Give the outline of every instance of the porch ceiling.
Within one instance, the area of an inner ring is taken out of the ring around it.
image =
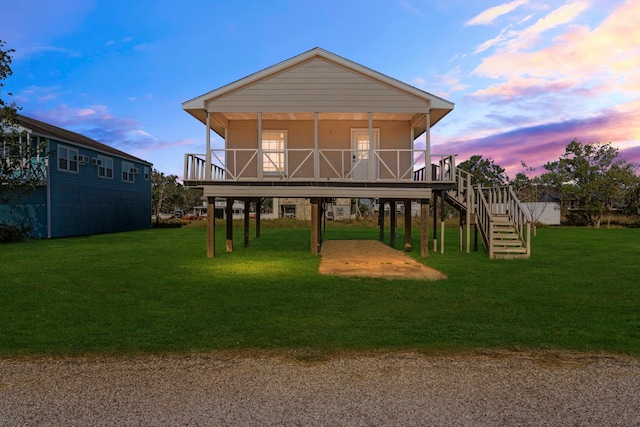
[[[225,129],[230,121],[257,121],[258,117],[258,112],[217,112],[212,115],[211,128],[215,132],[224,139]],[[406,113],[392,112],[390,113],[378,112],[372,114],[373,121],[410,121],[414,124],[416,131],[415,137],[417,137],[426,131],[424,113]],[[311,112],[262,112],[262,120],[288,121],[286,120],[303,121],[311,121],[315,120],[315,113]],[[368,113],[364,112],[322,112],[317,114],[320,121],[332,120],[343,121],[368,121]],[[432,113],[432,121],[435,116]],[[436,115],[435,119],[440,119]],[[205,115],[203,110],[203,119]]]

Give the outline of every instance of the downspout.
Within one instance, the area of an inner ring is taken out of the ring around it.
[[[49,163],[49,158],[47,158],[46,187],[46,201],[47,207],[46,205],[47,219],[47,238],[52,238],[51,224],[52,226],[51,213],[51,166]],[[50,151],[50,139],[47,139],[46,149],[47,155]]]

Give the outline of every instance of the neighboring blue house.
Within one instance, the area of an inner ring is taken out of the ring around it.
[[[51,153],[45,164],[42,183],[35,192],[28,194],[10,205],[0,205],[0,222],[8,223],[27,220],[33,228],[31,236],[35,238],[49,238],[137,230],[151,228],[151,178],[152,164],[89,138],[25,116],[19,116],[20,131],[31,141],[38,141],[46,144],[45,152]]]

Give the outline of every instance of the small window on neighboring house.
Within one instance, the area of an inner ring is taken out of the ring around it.
[[[111,179],[113,178],[113,159],[108,157],[98,156],[98,176],[102,178],[106,178]]]
[[[147,166],[145,166],[144,169],[144,178],[145,180],[149,180],[150,176],[150,168]]]
[[[57,149],[58,163],[58,170],[66,171],[76,173],[78,172],[78,150],[73,148],[68,147],[59,145]]]
[[[134,165],[131,163],[123,161],[122,164],[122,180],[125,181],[130,182],[134,182]]]
[[[262,132],[263,171],[266,173],[286,173],[285,168],[285,153],[287,132],[280,130],[266,130]]]

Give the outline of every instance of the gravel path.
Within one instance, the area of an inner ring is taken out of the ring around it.
[[[368,355],[343,355],[325,358],[301,350],[278,354],[241,354],[221,353],[181,356],[94,359],[0,360],[0,426],[127,426],[201,426],[307,426],[510,425],[640,425],[640,361],[636,359],[578,354],[541,353],[531,354],[496,352],[484,355],[429,357],[413,353],[388,353]]]

